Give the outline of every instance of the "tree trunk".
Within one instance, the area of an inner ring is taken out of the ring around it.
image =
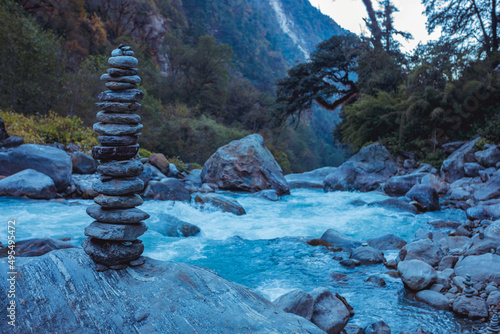
[[[499,46],[498,43],[498,36],[497,32],[498,22],[498,18],[496,12],[496,0],[492,0],[491,16],[492,28],[492,45],[493,51],[497,51]]]
[[[381,43],[382,36],[382,32],[379,26],[374,9],[373,8],[371,0],[362,0],[367,10],[368,15],[370,20],[369,28],[372,34],[374,47],[377,49],[382,49],[382,41]]]

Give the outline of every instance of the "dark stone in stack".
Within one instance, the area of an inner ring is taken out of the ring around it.
[[[83,241],[82,245],[85,251],[99,266],[99,270],[108,267],[115,269],[123,269],[130,265],[139,265],[145,262],[138,259],[145,248],[138,238],[148,229],[143,221],[149,218],[148,214],[136,207],[142,205],[143,200],[137,193],[143,190],[144,186],[143,181],[137,177],[143,172],[143,164],[136,158],[139,148],[138,141],[142,128],[141,117],[135,113],[139,111],[141,107],[139,103],[143,97],[143,92],[136,89],[141,80],[136,67],[138,62],[129,46],[120,45],[118,49],[113,50],[112,55],[108,62],[111,67],[101,78],[110,90],[101,93],[97,105],[101,110],[97,115],[97,122],[94,126],[94,130],[100,134],[98,138],[100,145],[93,148],[92,154],[95,159],[100,161],[98,168],[101,178],[93,184],[93,189],[100,194],[94,200],[96,204],[89,207],[86,212],[96,220],[84,230],[88,238]]]

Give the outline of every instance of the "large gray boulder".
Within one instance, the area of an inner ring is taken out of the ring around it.
[[[0,175],[9,176],[26,169],[33,169],[52,178],[58,192],[64,191],[70,184],[71,180],[72,164],[70,156],[64,151],[53,147],[31,144],[25,144],[5,152],[0,152]]]
[[[485,167],[495,167],[498,162],[500,162],[500,151],[497,146],[493,146],[483,151],[479,151],[475,153],[475,157],[478,162]]]
[[[367,243],[372,247],[379,250],[383,250],[400,249],[404,247],[407,243],[407,242],[400,238],[392,234],[385,234],[380,236],[372,238],[367,240]]]
[[[38,172],[32,169],[27,169],[20,172],[0,180],[0,196],[7,196],[22,197],[24,196],[35,199],[52,199],[56,197],[57,193],[56,188],[52,179],[46,175]]]
[[[500,255],[488,253],[489,254],[467,256],[460,261],[455,265],[455,275],[465,277],[466,274],[470,274],[473,282],[494,282],[500,285]]]
[[[210,270],[181,263],[170,263],[147,258],[143,266],[117,271],[97,272],[91,259],[81,249],[65,249],[51,252],[39,258],[19,258],[16,262],[16,300],[23,302],[16,304],[16,333],[31,333],[35,327],[38,332],[65,333],[270,333],[323,333],[316,326],[301,317],[284,312],[256,293],[240,285],[227,281]],[[9,291],[8,263],[5,259],[0,262],[0,291]],[[12,332],[12,328],[5,320],[0,325],[0,332]],[[0,310],[0,316],[7,320],[7,307]],[[6,293],[2,300],[7,304]]]
[[[437,278],[437,273],[435,269],[428,264],[422,261],[418,260],[406,260],[398,263],[397,269],[402,281],[407,288],[414,291],[418,291],[423,290],[427,288],[435,282]]]
[[[479,201],[485,201],[490,199],[499,198],[500,196],[500,169],[494,174],[493,174],[487,182],[476,190],[473,195],[474,198]]]
[[[319,189],[323,187],[323,182],[326,177],[337,169],[337,167],[324,167],[309,172],[292,174],[285,175],[285,178],[290,188],[290,189],[303,188],[317,188]]]
[[[339,191],[356,190],[365,192],[375,190],[397,172],[397,167],[390,153],[381,143],[376,143],[363,148],[355,155],[326,177],[323,187],[324,191]]]
[[[500,219],[500,204],[493,204],[491,205],[480,205],[469,208],[466,211],[467,217],[471,220],[482,220],[486,219],[491,220]]]
[[[314,299],[312,295],[303,291],[299,289],[295,289],[279,297],[273,301],[273,304],[288,313],[292,313],[302,317],[308,320],[311,320],[313,314],[314,306]]]
[[[480,138],[476,138],[475,140],[468,142],[464,144],[458,149],[453,152],[443,163],[441,168],[441,172],[447,182],[451,183],[465,176],[464,164],[468,162],[475,162],[476,159],[474,155],[477,150],[476,143]]]
[[[427,173],[415,173],[399,176],[393,176],[385,183],[383,188],[384,192],[390,196],[403,196],[415,185],[420,183],[423,177],[427,175]]]
[[[407,244],[403,247],[399,253],[398,258],[399,261],[410,260],[420,260],[425,262],[432,266],[437,266],[442,258],[446,255],[439,245],[430,239],[420,239]]]
[[[311,294],[314,299],[314,307],[313,314],[311,319],[312,323],[316,324],[317,326],[329,334],[339,334],[348,323],[350,316],[350,312],[342,301],[335,296],[327,288],[321,287],[312,291]]]
[[[406,196],[410,199],[419,203],[422,211],[437,211],[441,209],[439,201],[439,196],[435,188],[431,186],[423,185],[418,184],[414,186],[407,192]]]
[[[267,189],[273,189],[277,191],[279,195],[289,194],[289,187],[284,176],[281,168],[265,145],[262,136],[258,134],[253,134],[242,139],[233,141],[217,150],[205,163],[201,175],[203,183],[212,183],[217,185],[221,189],[255,192]]]
[[[387,262],[382,252],[365,244],[361,246],[354,249],[351,254],[351,258],[359,261],[360,264],[377,264]]]

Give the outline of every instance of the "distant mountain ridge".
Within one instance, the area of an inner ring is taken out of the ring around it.
[[[212,35],[220,42],[229,44],[234,49],[236,66],[238,70],[258,87],[268,91],[273,89],[276,80],[284,76],[287,70],[297,62],[305,61],[318,43],[334,35],[348,33],[329,17],[323,14],[306,0],[183,0],[182,4],[189,27],[188,34],[197,37],[205,34]]]

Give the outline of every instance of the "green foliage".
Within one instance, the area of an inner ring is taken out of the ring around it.
[[[148,158],[152,156],[153,154],[153,153],[144,148],[140,147],[138,152],[140,157],[143,158]]]
[[[63,56],[58,39],[52,34],[43,30],[36,24],[35,20],[25,15],[20,7],[13,0],[0,1],[0,68],[0,108],[12,108],[18,112],[29,113],[46,113],[58,100],[62,88]]]
[[[485,144],[487,143],[487,139],[486,138],[482,138],[477,141],[476,141],[475,145],[476,147],[479,151],[483,151],[485,148]]]
[[[51,111],[46,115],[31,115],[27,116],[9,111],[0,111],[0,116],[4,121],[9,135],[22,137],[26,143],[45,144],[60,143],[64,145],[71,143],[76,143],[85,151],[90,151],[92,147],[98,145],[97,137],[93,130],[83,126],[82,120],[77,117],[61,117]]]

